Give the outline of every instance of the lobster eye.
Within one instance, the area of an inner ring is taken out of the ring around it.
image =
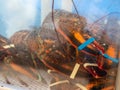
[[[105,52],[108,48],[108,44],[104,43],[106,42],[101,42],[100,45],[104,48]]]

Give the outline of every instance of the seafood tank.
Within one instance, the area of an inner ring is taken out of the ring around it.
[[[119,70],[120,48],[120,11],[119,0],[114,1],[112,0],[91,0],[93,1],[85,0],[23,0],[25,1],[20,0],[14,1],[16,0],[5,0],[0,2],[0,63],[0,90],[120,90],[119,83],[120,85],[120,74]]]

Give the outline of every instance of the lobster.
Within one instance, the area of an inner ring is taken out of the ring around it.
[[[96,87],[98,89],[103,88],[99,86],[104,85],[100,83],[103,82],[106,77],[110,77],[111,75],[112,74],[108,74],[112,68],[110,67],[115,68],[117,67],[118,60],[114,58],[116,54],[115,49],[115,44],[113,44],[109,41],[104,40],[104,37],[109,38],[103,31],[102,35],[98,38],[97,36],[98,32],[100,34],[99,29],[95,34],[95,30],[100,28],[97,26],[93,28],[91,32],[84,27],[87,25],[86,19],[82,16],[77,15],[79,14],[73,14],[63,10],[56,10],[53,12],[54,14],[54,23],[52,20],[52,13],[50,13],[49,14],[45,19],[40,29],[31,31],[25,30],[19,31],[17,32],[11,37],[9,42],[15,46],[13,48],[9,47],[13,52],[10,54],[6,51],[7,56],[12,56],[13,58],[8,62],[13,68],[14,64],[22,66],[28,66],[39,69],[42,63],[46,66],[52,70],[54,70],[64,76],[64,75],[71,80],[75,80],[80,78],[84,78],[90,80],[91,80],[92,85],[90,84],[89,86],[89,84],[84,88],[89,88],[87,89],[92,90]],[[104,87],[108,86],[111,83],[107,83]],[[53,88],[54,84],[49,85]],[[5,59],[6,55],[5,54],[4,58],[1,59]],[[99,84],[95,84],[96,81]],[[113,71],[116,72],[116,69]],[[9,48],[8,51],[10,52]]]
[[[51,89],[55,90],[59,88],[71,90],[75,90],[76,86],[84,90],[96,90],[94,89],[101,90],[109,89],[113,90],[114,88],[115,80],[114,82],[116,72],[117,70],[118,59],[120,58],[120,51],[116,43],[111,43],[111,39],[107,33],[103,30],[102,32],[99,24],[93,27],[89,26],[85,17],[62,10],[55,10],[48,14],[48,15],[45,19],[41,27],[37,30],[27,31],[29,30],[22,30],[17,32],[8,40],[4,38],[5,44],[0,46],[1,57],[0,59],[11,66],[15,71],[19,71],[24,74],[25,74],[30,77],[35,76],[33,72],[29,70],[30,73],[27,72],[28,69],[24,70],[23,69],[24,66],[32,67],[32,69],[30,70],[37,69],[35,70],[40,69],[43,64],[50,69],[56,71],[55,76],[56,76],[57,73],[57,78],[53,75],[54,78],[52,82],[58,81],[58,82],[50,84]],[[82,82],[82,84],[78,84],[81,79],[82,79],[87,82]],[[75,83],[75,87],[70,87]],[[3,37],[1,37],[1,41],[3,41]],[[59,79],[63,80],[60,83]],[[22,83],[24,82],[19,79]],[[64,81],[63,79],[67,79],[67,80]],[[64,85],[61,86],[62,82]],[[25,82],[23,84],[27,85]],[[107,82],[106,84],[103,82]],[[86,27],[87,25],[88,29]]]

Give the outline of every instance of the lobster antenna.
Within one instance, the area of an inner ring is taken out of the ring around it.
[[[65,51],[65,50],[62,44],[61,44],[61,40],[60,39],[55,25],[54,14],[54,0],[52,2],[52,20],[54,28],[55,31],[59,42],[60,43],[64,51]]]
[[[95,21],[94,22],[90,27],[90,29],[98,22],[102,19],[112,14],[118,14],[116,13],[120,14],[120,12],[111,12],[107,14]]]
[[[90,27],[90,30],[95,24],[96,23],[100,21],[100,20],[112,14],[118,13],[119,15],[120,13],[120,12],[111,12],[107,14],[95,21],[94,22]],[[73,5],[77,14],[79,15],[79,13],[76,6],[74,2],[74,0],[72,0]]]
[[[54,14],[54,0],[52,2],[52,20],[54,27],[54,29],[57,35],[58,40],[60,41],[57,30],[55,25]]]
[[[79,13],[76,6],[74,2],[74,0],[72,0],[73,5],[77,14],[79,15]]]
[[[76,12],[79,16],[79,13],[76,6],[74,2],[74,0],[71,0],[75,9]],[[80,18],[78,18],[79,20],[80,22]]]

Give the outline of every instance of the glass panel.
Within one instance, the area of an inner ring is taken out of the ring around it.
[[[119,90],[119,76],[118,65],[120,57],[120,21],[120,11],[119,0],[114,1],[112,0],[91,0],[93,1],[85,0],[24,0],[10,0],[12,1],[6,0],[0,2],[0,63],[0,89],[4,89],[21,90]]]

